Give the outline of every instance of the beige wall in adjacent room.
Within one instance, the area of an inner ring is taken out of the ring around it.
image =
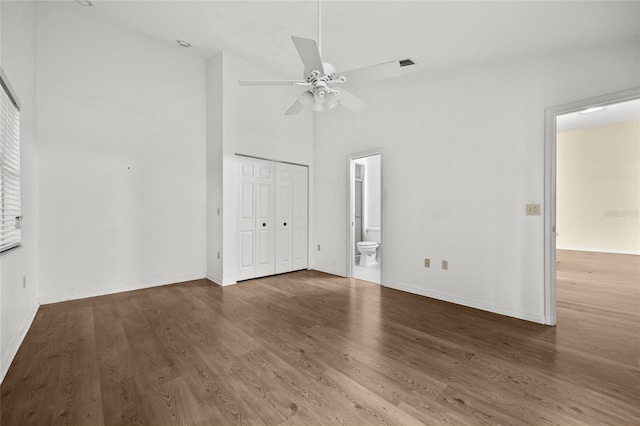
[[[603,126],[561,133],[557,134],[557,248],[564,249],[635,254],[640,254],[640,119]]]

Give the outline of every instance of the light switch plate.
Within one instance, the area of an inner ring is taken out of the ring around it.
[[[424,261],[424,267],[426,268],[430,268],[430,259],[425,258]]]

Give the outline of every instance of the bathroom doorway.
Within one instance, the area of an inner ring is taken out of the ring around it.
[[[374,151],[350,155],[348,159],[349,171],[349,206],[348,227],[349,231],[348,256],[348,276],[362,280],[379,284],[382,282],[382,196],[381,151]]]

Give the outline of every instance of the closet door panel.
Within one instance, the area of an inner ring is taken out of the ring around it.
[[[275,165],[273,162],[257,160],[257,173],[256,181],[257,191],[255,200],[257,213],[255,225],[256,233],[256,246],[255,250],[256,262],[256,277],[271,275],[275,273],[274,257],[275,231],[274,225],[275,203],[274,185],[275,179]]]
[[[254,246],[253,242],[254,238],[254,234],[253,231],[244,231],[240,233],[240,252],[241,254],[240,259],[240,263],[241,269],[249,269],[253,268],[253,250]]]
[[[255,182],[256,170],[255,165],[252,161],[243,159],[238,159],[238,168],[239,177],[237,187],[237,195],[238,204],[237,208],[239,213],[238,221],[237,258],[237,280],[243,280],[255,277],[255,201]]]
[[[292,189],[293,179],[292,170],[293,166],[288,164],[276,163],[276,184],[277,188],[276,199],[276,226],[277,230],[276,239],[276,256],[275,273],[291,272],[292,268],[292,246],[291,242],[292,236]]]

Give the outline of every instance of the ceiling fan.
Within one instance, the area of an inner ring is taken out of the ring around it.
[[[364,82],[397,76],[400,74],[400,68],[407,60],[400,61],[396,60],[343,72],[337,72],[334,66],[321,60],[320,43],[315,40],[293,36],[291,38],[304,65],[303,79],[299,80],[277,80],[239,81],[240,86],[302,86],[307,88],[287,111],[284,115],[293,115],[298,113],[306,107],[319,112],[330,109],[340,104],[357,113],[363,110],[367,105],[360,99],[343,88],[339,89],[335,86],[353,81]],[[318,41],[321,41],[320,26],[320,0],[318,0]]]

